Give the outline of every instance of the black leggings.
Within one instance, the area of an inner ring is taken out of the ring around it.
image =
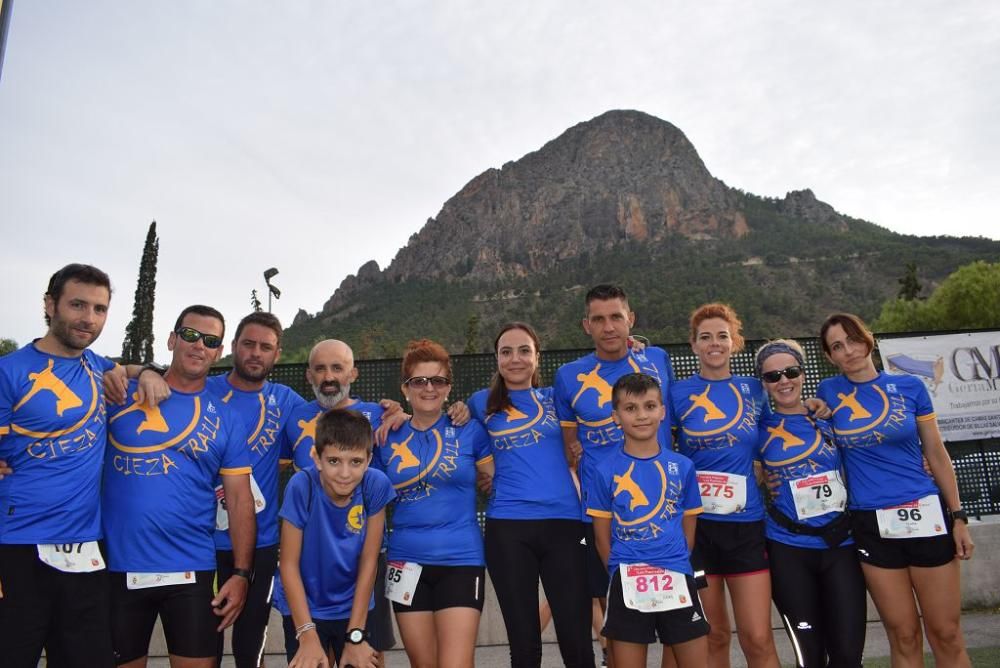
[[[854,545],[829,549],[812,549],[795,547],[768,539],[773,598],[795,651],[799,668],[859,668],[862,664],[866,627],[865,583]]]
[[[486,519],[485,554],[489,572],[503,616],[509,642],[512,668],[537,668],[541,665],[542,649],[538,609],[538,583],[540,577],[550,606],[562,660],[567,668],[594,667],[594,658],[591,634],[591,600],[587,590],[585,547],[581,542],[583,535],[583,523],[575,520],[520,520]]]
[[[270,613],[273,577],[277,566],[278,545],[255,548],[254,561],[255,580],[249,585],[244,608],[236,620],[232,628],[232,651],[237,668],[257,668],[262,658],[266,639],[266,631]],[[219,588],[231,577],[234,566],[233,551],[217,551],[217,578]],[[224,634],[219,633],[217,657],[220,666],[224,650]]]

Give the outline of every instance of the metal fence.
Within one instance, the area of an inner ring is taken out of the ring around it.
[[[946,444],[954,462],[963,507],[973,516],[1000,514],[1000,439],[984,439],[974,441],[954,442]],[[401,359],[357,360],[358,378],[352,385],[352,394],[370,401],[386,398],[402,401],[400,386]],[[452,399],[466,399],[474,392],[487,386],[496,368],[495,357],[491,354],[452,355],[453,379]],[[803,392],[805,396],[813,396],[820,380],[838,373],[823,355],[818,338],[798,338],[806,357],[806,373]],[[305,376],[306,363],[276,365],[269,379],[287,385],[309,400],[314,398]],[[698,361],[687,343],[658,345],[669,352],[676,378],[683,379],[697,371]],[[591,350],[544,350],[541,356],[542,384],[551,384],[557,368],[590,352]],[[753,353],[764,341],[748,341],[743,352],[733,356],[731,367],[735,375],[753,375]],[[876,366],[882,367],[876,354]]]

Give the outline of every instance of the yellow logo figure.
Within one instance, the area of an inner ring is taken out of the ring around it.
[[[393,452],[389,459],[390,465],[392,460],[398,457],[399,461],[396,471],[398,473],[405,469],[420,465],[420,461],[409,449],[408,444],[414,435],[412,433],[409,437],[399,444],[389,444]]]
[[[505,409],[505,412],[507,416],[507,421],[509,422],[520,419],[526,419],[528,416],[513,406],[510,406]]]
[[[322,413],[318,413],[310,420],[298,420],[297,425],[301,430],[300,436],[297,439],[293,445],[293,450],[306,438],[312,438],[315,442],[315,431],[317,420]]]
[[[612,477],[616,487],[612,497],[614,497],[623,492],[630,494],[630,504],[629,509],[634,510],[640,506],[648,505],[649,501],[641,489],[631,478],[632,471],[634,470],[635,462],[632,462],[624,475]]]
[[[349,510],[347,520],[349,526],[354,530],[359,531],[363,528],[364,522],[364,506],[359,504],[354,506]]]
[[[598,403],[598,407],[602,407],[611,401],[612,397],[612,388],[598,373],[601,365],[598,363],[592,371],[586,374],[578,374],[576,379],[582,383],[581,387],[574,400],[582,395],[586,390],[591,389],[595,390],[599,394]]]
[[[767,430],[771,435],[764,444],[765,449],[769,443],[776,438],[783,440],[782,449],[783,451],[796,446],[804,445],[805,442],[785,429],[785,421],[783,418],[777,427],[768,427]]]
[[[161,413],[159,407],[138,403],[138,393],[132,395],[132,399],[136,402],[115,416],[115,420],[119,420],[124,416],[135,411],[142,411],[144,417],[135,433],[140,434],[145,431],[154,431],[161,434],[167,433],[171,429],[167,425],[167,421],[163,419],[163,413]]]
[[[726,416],[712,401],[708,396],[711,386],[706,386],[703,392],[697,395],[689,395],[689,399],[692,403],[691,407],[681,417],[682,420],[688,417],[695,409],[700,408],[705,410],[704,420],[707,422],[711,420],[724,419]]]
[[[28,378],[33,382],[30,390],[12,410],[17,410],[39,392],[46,391],[51,392],[56,398],[56,411],[59,416],[63,415],[65,411],[83,406],[82,400],[65,385],[53,372],[54,360],[49,359],[46,369],[36,373],[29,373]]]
[[[853,420],[871,418],[871,413],[863,407],[856,397],[857,393],[857,387],[848,395],[838,393],[838,398],[842,402],[832,411],[835,413],[845,407],[849,409],[851,413],[849,420],[853,422]]]

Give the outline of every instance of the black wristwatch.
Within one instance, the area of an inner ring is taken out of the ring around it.
[[[953,520],[958,520],[963,521],[967,526],[969,522],[967,511],[961,509],[957,509],[959,510],[954,510],[950,513]]]
[[[232,575],[233,575],[245,578],[248,582],[252,583],[254,579],[254,574],[253,570],[244,569],[240,568],[232,568]]]
[[[150,362],[143,365],[138,375],[147,370],[151,370],[162,376],[168,371],[166,366],[157,364],[154,362]]]
[[[366,630],[359,628],[352,628],[347,631],[345,635],[345,641],[354,645],[358,645],[367,640],[369,636]]]

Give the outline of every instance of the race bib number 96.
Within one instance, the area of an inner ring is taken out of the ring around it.
[[[880,534],[884,538],[909,538],[938,536],[946,534],[947,529],[938,495],[932,494],[918,500],[892,507],[876,510],[876,516]]]

